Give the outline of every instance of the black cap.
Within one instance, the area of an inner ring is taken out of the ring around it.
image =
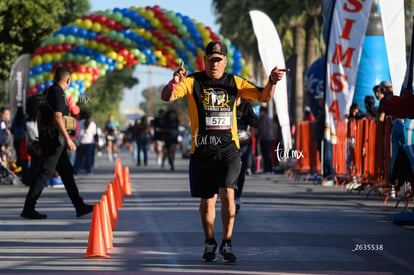
[[[205,52],[206,57],[209,61],[210,60],[214,58],[226,59],[227,53],[227,48],[225,44],[221,41],[211,41],[207,46]]]

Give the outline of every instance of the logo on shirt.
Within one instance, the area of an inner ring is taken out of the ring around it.
[[[202,96],[202,102],[205,107],[229,108],[229,97],[226,91],[222,89],[212,88],[208,88],[210,89],[205,89]]]

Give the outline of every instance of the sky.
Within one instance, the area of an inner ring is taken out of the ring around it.
[[[198,21],[211,28],[213,32],[219,33],[219,25],[215,24],[215,16],[212,11],[211,0],[195,1],[197,0],[179,0],[175,1],[171,0],[157,0],[159,1],[149,0],[89,0],[91,5],[91,12],[117,8],[128,8],[132,6],[138,7],[142,7],[158,5],[162,8],[180,13]],[[127,108],[131,106],[136,106],[143,101],[142,91],[150,86],[157,86],[166,84],[172,78],[172,71],[163,68],[155,67],[151,67],[144,65],[138,65],[133,75],[139,79],[140,83],[132,88],[124,90],[124,97],[121,103],[121,108]]]

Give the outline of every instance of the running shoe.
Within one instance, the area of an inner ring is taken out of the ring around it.
[[[216,261],[217,258],[216,257],[217,244],[214,240],[214,242],[205,242],[204,253],[202,257],[202,260],[205,262],[212,262]]]
[[[222,257],[223,261],[227,262],[232,263],[236,262],[237,258],[233,253],[232,250],[232,245],[230,241],[226,241],[228,242],[223,242],[219,249],[219,255]]]

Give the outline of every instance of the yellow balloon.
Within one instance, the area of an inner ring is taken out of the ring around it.
[[[117,57],[118,56],[116,52],[112,51],[111,51],[107,53],[107,56],[110,58],[115,60]]]
[[[83,23],[82,19],[78,18],[79,19],[76,19],[74,23],[78,28],[82,28],[83,24],[81,23]]]
[[[143,36],[145,33],[146,32],[144,28],[138,28],[137,30],[136,28],[136,32],[139,36]]]
[[[151,40],[152,36],[152,33],[148,31],[146,31],[143,36],[145,38],[143,39],[150,40]]]
[[[98,45],[98,43],[94,40],[90,40],[89,43],[89,47],[93,49],[96,49]]]
[[[116,60],[118,63],[122,63],[124,61],[124,57],[122,55],[118,55],[116,58]]]
[[[82,28],[89,29],[91,28],[93,24],[91,20],[89,19],[85,19],[83,22],[82,26],[84,27]]]
[[[105,44],[99,43],[98,44],[98,48],[97,46],[98,51],[103,52],[105,52],[107,48]]]
[[[85,74],[84,77],[85,81],[92,81],[92,75],[90,74]]]
[[[95,32],[100,32],[101,30],[101,24],[96,22],[92,24],[92,30]]]
[[[86,80],[84,81],[85,85],[85,88],[89,88],[91,85],[91,81]]]
[[[141,7],[139,7],[137,11],[139,15],[143,16],[145,14],[146,10],[145,8]]]
[[[79,80],[78,75],[77,73],[72,73],[71,75],[71,79],[72,81],[76,81]]]
[[[49,53],[45,54],[44,54],[42,58],[43,63],[50,63],[52,61],[52,57],[51,54],[47,54]]]
[[[101,33],[103,34],[107,34],[110,30],[106,25],[102,25],[104,26],[101,25]]]
[[[159,58],[163,56],[163,53],[161,51],[157,50],[155,51],[154,52],[154,56],[158,57]]]
[[[52,53],[52,60],[55,62],[59,62],[61,60],[62,56],[62,54],[60,53]]]
[[[50,73],[50,72],[46,74],[44,78],[46,82],[47,81],[50,81],[54,79],[54,77],[53,73]]]
[[[124,65],[120,63],[119,63],[114,67],[118,70],[119,70],[123,69]]]
[[[42,64],[42,57],[38,55],[34,55],[32,59],[33,65],[38,65]]]

